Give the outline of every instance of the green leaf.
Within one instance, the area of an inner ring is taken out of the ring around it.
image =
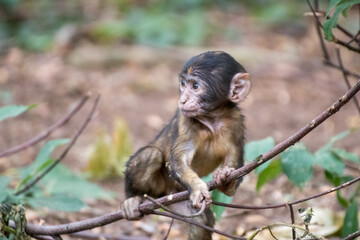
[[[343,132],[342,132],[339,134],[335,136],[330,139],[329,143],[328,143],[324,146],[319,149],[316,153],[330,151],[333,147],[334,143],[335,143],[340,140],[349,135],[350,133],[350,131],[348,130]]]
[[[335,186],[338,186],[353,179],[353,177],[349,176],[341,176],[341,177],[336,173],[330,172],[325,170],[325,175],[328,180]],[[349,206],[349,201],[341,196],[341,190],[338,190],[336,193],[337,199],[340,204],[345,208]]]
[[[326,16],[328,16],[330,12],[336,5],[342,1],[344,0],[330,0],[329,6],[326,11]]]
[[[82,199],[88,198],[93,199],[110,199],[114,197],[114,193],[105,190],[93,183],[87,181],[80,176],[76,175],[68,168],[61,164],[60,164],[55,168],[41,180],[41,185],[45,188],[47,193],[54,194],[63,194]]]
[[[0,189],[4,189],[7,188],[11,180],[9,177],[5,176],[0,176]]]
[[[277,160],[272,161],[269,166],[260,173],[258,177],[256,188],[257,191],[259,191],[262,186],[266,183],[274,179],[282,172],[281,163],[280,159],[275,159]]]
[[[356,154],[347,152],[345,149],[341,149],[335,148],[331,150],[332,153],[339,157],[339,158],[353,161],[357,163],[360,163],[360,159],[359,158]]]
[[[303,144],[297,144],[290,148],[281,154],[282,159],[281,160],[281,164],[283,171],[294,185],[299,186],[297,187],[302,188],[303,184],[311,179],[313,175],[314,157],[306,148]]]
[[[335,173],[331,172],[325,170],[325,175],[328,180],[335,186],[339,186],[341,184],[341,180],[339,176]]]
[[[341,195],[340,191],[336,191],[336,196],[338,201],[343,207],[347,208],[349,205],[349,201],[341,196]]]
[[[328,41],[332,41],[333,37],[332,30],[332,28],[336,27],[340,13],[341,13],[350,8],[354,5],[360,3],[360,0],[349,0],[345,1],[342,1],[337,4],[336,7],[335,11],[332,17],[324,22],[323,28],[325,36],[325,37]],[[335,2],[332,3],[335,4]]]
[[[53,161],[53,160],[50,159],[51,154],[54,150],[57,147],[67,143],[71,140],[67,139],[55,139],[57,140],[52,140],[48,142],[42,147],[35,160],[25,172],[25,173],[17,187],[17,189],[18,189],[25,184],[36,175],[39,173]]]
[[[219,191],[215,189],[216,190],[213,190],[211,194],[212,196],[212,200],[215,201],[225,203],[229,203],[232,201],[233,197],[230,197]],[[225,207],[222,206],[212,205],[211,208],[213,212],[214,212],[216,217],[216,221],[220,221],[222,213],[225,211]]]
[[[358,214],[358,203],[356,199],[357,198],[354,198],[351,204],[346,210],[346,212],[343,225],[341,232],[341,236],[344,237],[345,237],[355,232],[359,229]]]
[[[341,161],[342,160],[335,155],[330,152],[317,152],[315,155],[317,164],[322,167],[327,171],[334,173],[340,176],[343,172],[345,168],[345,164]]]
[[[13,105],[5,106],[1,108],[0,109],[0,121],[1,121],[7,118],[14,117],[15,117],[26,111],[31,109],[37,106],[38,105],[35,104],[27,106],[19,105]]]
[[[245,148],[245,152],[244,157],[245,155],[245,160],[249,162],[253,160],[260,155],[267,152],[272,149],[275,145],[275,140],[271,137],[267,137],[267,138],[257,141],[253,141],[246,144]],[[260,174],[263,170],[267,168],[267,167],[270,163],[270,161],[269,161],[256,168],[255,173]]]
[[[56,147],[69,143],[70,140],[68,139],[54,139],[56,140],[52,140],[46,143],[41,149],[35,160],[35,161],[32,166],[33,168],[37,168],[44,164],[46,161],[50,159],[51,154],[54,150]]]
[[[8,195],[8,186],[11,180],[9,180],[11,179],[5,176],[1,176],[0,179],[0,203],[4,202],[7,199]]]
[[[68,211],[78,211],[82,208],[86,206],[80,199],[74,197],[68,196],[65,194],[60,194],[58,195],[54,195],[49,197],[27,198],[25,200],[31,207],[35,208],[46,207],[53,210]]]

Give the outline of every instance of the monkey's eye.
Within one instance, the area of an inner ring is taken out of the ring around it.
[[[198,83],[194,83],[193,85],[193,89],[196,90],[199,88],[199,84]]]
[[[181,80],[180,84],[183,88],[186,84],[186,81],[185,80]]]

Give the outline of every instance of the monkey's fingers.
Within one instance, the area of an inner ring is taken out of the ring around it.
[[[141,198],[140,196],[136,196],[125,200],[121,205],[120,209],[121,208],[124,218],[128,220],[138,220],[142,218],[143,216],[143,214],[139,211],[139,207],[141,203]]]
[[[213,179],[216,183],[216,184],[220,185],[227,180],[227,179],[235,169],[227,166],[226,166],[223,168],[217,169],[213,174]]]
[[[207,189],[205,190],[197,190],[193,192],[190,196],[190,199],[192,203],[193,207],[198,208],[196,209],[201,209],[204,200],[207,208],[211,205],[212,201],[210,194]]]

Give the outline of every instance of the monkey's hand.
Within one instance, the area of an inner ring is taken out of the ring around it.
[[[200,180],[194,187],[193,185],[192,191],[190,195],[190,200],[192,204],[192,206],[198,209],[201,209],[203,202],[204,200],[205,202],[206,209],[207,208],[211,205],[212,201],[212,200],[206,183],[199,179]]]
[[[130,220],[138,220],[142,218],[143,216],[143,214],[139,211],[139,207],[141,203],[141,198],[140,196],[136,196],[127,199],[121,204],[120,208],[122,212],[125,219]]]
[[[215,170],[213,174],[213,179],[216,183],[216,184],[221,186],[217,188],[220,190],[220,191],[229,196],[233,196],[235,192],[236,185],[236,181],[233,181],[229,183],[225,183],[227,179],[230,175],[235,169],[236,168],[231,168],[227,166]]]

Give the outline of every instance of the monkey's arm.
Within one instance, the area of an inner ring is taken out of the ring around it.
[[[189,190],[190,194],[190,200],[193,206],[197,208],[201,208],[203,200],[208,208],[212,201],[207,185],[198,175],[191,167],[191,161],[193,160],[194,152],[194,146],[190,143],[179,145],[173,150],[170,159],[170,171],[173,176],[183,185]]]
[[[238,183],[239,180],[233,181],[229,183],[223,184],[234,170],[239,167],[242,166],[242,157],[238,151],[230,151],[224,161],[223,165],[214,171],[213,175],[213,179],[216,183],[221,185],[218,188],[220,191],[229,196],[233,196],[235,193]]]

